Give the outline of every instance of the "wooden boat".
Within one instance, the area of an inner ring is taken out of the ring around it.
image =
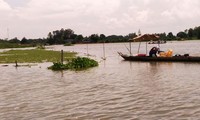
[[[141,35],[132,39],[131,41],[138,41],[140,42],[139,44],[138,53],[137,55],[133,56],[131,52],[131,42],[130,43],[130,51],[129,49],[130,55],[123,54],[120,52],[117,53],[123,58],[125,59],[123,60],[132,61],[148,61],[152,62],[150,61],[161,62],[200,62],[200,56],[189,56],[189,54],[179,55],[172,56],[172,51],[170,50],[165,53],[166,52],[160,51],[160,56],[158,57],[153,57],[147,56],[147,41],[146,44],[146,54],[139,54],[139,50],[140,48],[141,41],[156,40],[160,39],[158,38],[160,37],[152,34],[143,34],[145,35]]]
[[[120,52],[118,52],[119,55],[123,58],[125,59],[123,60],[132,61],[145,61],[149,62],[153,61],[158,62],[200,62],[200,57],[194,56],[190,56],[186,55],[180,56],[164,57],[153,57],[142,55],[134,56],[123,54]]]

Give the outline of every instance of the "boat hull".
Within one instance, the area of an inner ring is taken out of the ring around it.
[[[185,57],[187,56],[181,56],[165,57],[157,57],[141,56],[131,56],[125,55],[121,53],[118,54],[123,58],[125,59],[123,60],[132,61],[148,61],[146,62],[150,61],[163,62],[200,62],[200,57],[190,56]]]

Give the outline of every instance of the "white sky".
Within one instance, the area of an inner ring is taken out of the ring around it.
[[[92,34],[119,35],[125,35],[136,32],[140,29],[142,33],[151,33],[172,32],[175,34],[179,32],[189,28],[193,28],[200,25],[200,0],[0,0],[0,38],[4,39],[9,36],[9,38],[17,37],[21,39],[22,37],[31,38],[46,38],[48,33],[54,30],[59,30],[62,28],[68,29],[67,28],[73,29],[76,34],[81,34],[85,36],[88,36]]]

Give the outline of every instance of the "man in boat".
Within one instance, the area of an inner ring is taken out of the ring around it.
[[[157,52],[158,54],[159,48],[158,47],[154,47],[150,50],[149,55],[151,57],[157,57]]]

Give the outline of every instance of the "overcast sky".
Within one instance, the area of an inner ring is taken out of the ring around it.
[[[193,28],[196,26],[200,26],[200,0],[0,0],[0,38],[4,39],[8,37],[11,38],[18,37],[20,40],[22,37],[31,38],[46,38],[48,33],[55,30],[59,30],[62,28],[66,29],[69,28],[73,30],[77,34],[81,34],[85,36],[88,36],[92,34],[119,35],[125,35],[136,32],[136,34],[140,28],[142,34],[147,33],[153,33],[172,32],[175,34],[188,28]]]

